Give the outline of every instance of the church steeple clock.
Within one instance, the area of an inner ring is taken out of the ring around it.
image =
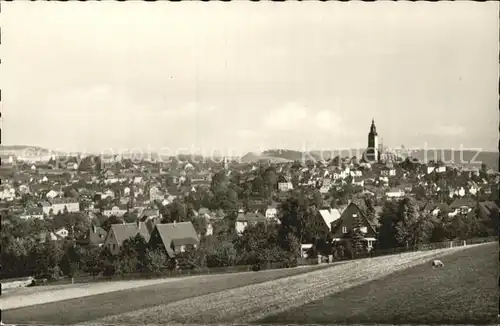
[[[380,155],[379,150],[378,135],[376,129],[375,123],[373,118],[368,137],[367,159],[370,161],[379,161],[380,157],[378,156]]]

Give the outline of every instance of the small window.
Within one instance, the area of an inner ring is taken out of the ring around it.
[[[367,228],[368,227],[364,226],[360,228],[361,232],[363,233],[367,233]]]
[[[348,227],[344,226],[342,228],[342,233],[345,233],[343,234],[347,233],[347,228]]]

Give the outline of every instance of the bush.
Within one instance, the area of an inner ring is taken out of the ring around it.
[[[261,269],[261,265],[259,264],[254,264],[252,267],[252,271],[260,271]]]

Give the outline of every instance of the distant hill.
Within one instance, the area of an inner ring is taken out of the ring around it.
[[[275,163],[308,160],[314,159],[315,160],[326,160],[331,159],[337,156],[344,157],[351,157],[355,156],[360,157],[363,155],[364,149],[353,149],[331,150],[320,151],[316,150],[305,152],[293,150],[287,150],[274,149],[270,150],[266,150],[259,154],[254,152],[248,153],[240,159],[245,163],[253,163],[262,160],[270,160]]]
[[[7,157],[11,156],[20,157],[25,157],[44,156],[49,154],[50,152],[49,150],[41,147],[36,146],[18,145],[8,146],[2,145],[0,148],[0,157]]]
[[[446,163],[454,164],[466,167],[480,167],[483,162],[490,168],[497,171],[499,164],[499,156],[498,152],[487,152],[489,151],[480,152],[469,150],[462,150],[439,149],[433,150],[429,149],[427,150],[412,150],[409,156],[417,159],[423,163],[440,160]],[[288,150],[267,150],[261,153],[250,152],[240,158],[243,163],[254,163],[263,160],[270,160],[274,163],[278,163],[307,160],[313,158],[317,160],[327,160],[337,156],[344,157],[351,157],[355,156],[361,158],[365,149],[357,149],[329,150],[321,151],[315,150],[304,153],[300,151]]]
[[[435,150],[416,150],[411,152],[410,156],[417,159],[423,163],[427,162],[440,160],[446,163],[453,163],[461,166],[470,168],[473,167],[481,167],[482,162],[486,164],[488,168],[498,171],[499,161],[499,156],[498,152],[489,152],[487,151],[481,152],[469,150],[462,150],[439,149]]]

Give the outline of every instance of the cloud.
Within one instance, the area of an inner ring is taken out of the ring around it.
[[[308,116],[308,108],[299,105],[293,102],[290,102],[277,109],[271,111],[264,121],[264,125],[269,128],[276,130],[292,130],[300,127],[303,122]]]
[[[300,131],[305,132],[310,131],[317,132],[318,130],[330,133],[339,128],[341,119],[331,110],[325,109],[315,112],[313,109],[306,106],[299,105],[298,103],[290,102],[277,109],[270,112],[264,121],[264,125],[268,128],[277,131]]]
[[[433,128],[434,129],[429,132],[429,134],[440,136],[457,136],[461,135],[465,132],[465,128],[463,126],[457,125],[440,124]]]
[[[340,123],[341,119],[337,116],[332,113],[332,111],[328,110],[321,110],[316,114],[315,118],[316,122],[316,126],[323,131],[329,132],[333,132],[336,129],[340,127]]]

